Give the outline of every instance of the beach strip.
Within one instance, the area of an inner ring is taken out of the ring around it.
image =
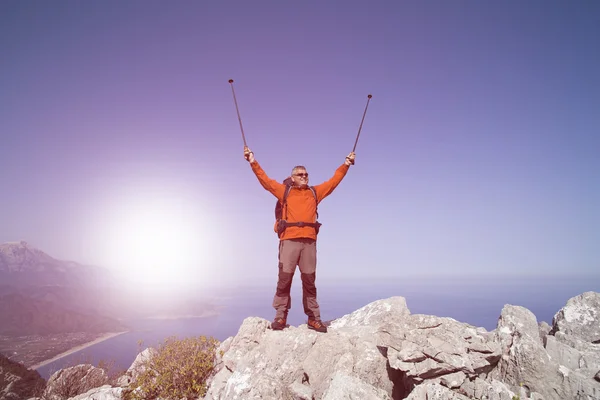
[[[59,354],[50,359],[41,362],[36,364],[29,367],[30,370],[35,370],[43,366],[53,362],[59,359],[94,345],[109,339],[120,335],[128,332],[127,330],[122,332],[117,332],[107,333],[103,335],[92,341],[84,343],[73,348],[69,350]]]

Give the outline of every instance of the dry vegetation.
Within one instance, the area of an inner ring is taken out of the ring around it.
[[[173,337],[167,338],[159,347],[155,355],[142,365],[141,372],[131,384],[129,389],[123,392],[123,400],[139,400],[153,398],[193,399],[204,396],[207,389],[206,382],[213,372],[215,366],[216,352],[219,342],[211,337],[200,336],[191,338],[179,339]]]

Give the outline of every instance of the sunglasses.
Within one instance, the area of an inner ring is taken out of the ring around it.
[[[298,173],[293,175],[296,175],[294,176],[302,177],[306,177],[306,178],[308,177],[308,173]]]

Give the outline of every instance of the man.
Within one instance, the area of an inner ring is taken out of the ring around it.
[[[309,180],[305,166],[297,166],[293,168],[291,176],[292,185],[282,210],[282,215],[284,227],[279,230],[280,235],[279,254],[279,270],[277,286],[273,301],[276,314],[271,326],[273,330],[281,330],[285,328],[288,312],[291,307],[290,289],[296,266],[300,268],[303,291],[303,301],[304,311],[308,318],[308,328],[316,331],[326,333],[327,329],[321,320],[320,311],[317,299],[317,290],[315,285],[316,271],[316,244],[318,228],[317,220],[317,205],[335,189],[345,176],[349,168],[354,163],[355,155],[352,151],[346,158],[344,163],[337,169],[331,179],[314,187],[314,194],[308,184]],[[244,147],[244,156],[263,187],[270,192],[281,202],[286,190],[286,185],[269,178],[254,157],[253,153],[249,148]]]

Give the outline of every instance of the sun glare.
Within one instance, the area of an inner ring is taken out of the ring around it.
[[[201,228],[206,229],[206,221],[201,221],[195,208],[184,204],[181,200],[155,199],[142,198],[135,201],[120,204],[120,210],[112,221],[109,253],[110,261],[125,277],[142,286],[165,287],[171,285],[182,285],[198,279],[200,272],[206,276],[205,266],[210,249],[206,246],[208,237],[200,232]]]

